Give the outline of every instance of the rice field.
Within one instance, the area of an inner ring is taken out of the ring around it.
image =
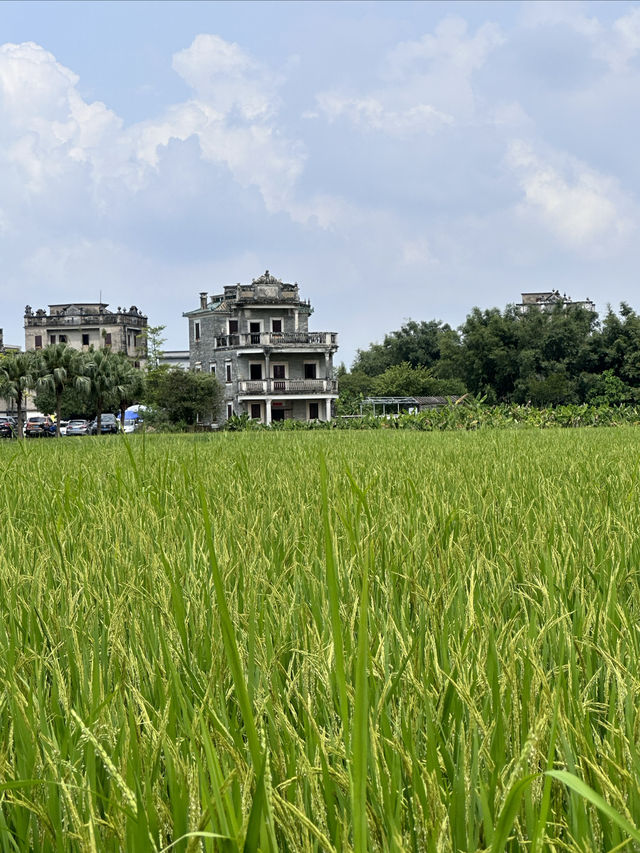
[[[140,436],[0,444],[0,850],[5,851],[365,851],[593,851],[637,848],[640,841],[640,432],[638,428],[560,431],[227,433],[209,436]]]

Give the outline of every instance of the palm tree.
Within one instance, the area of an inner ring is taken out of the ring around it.
[[[96,434],[101,435],[101,425],[102,417],[105,407],[117,384],[118,378],[116,371],[116,363],[119,359],[108,346],[102,349],[90,351],[86,367],[90,385],[90,393],[96,408]]]
[[[88,393],[90,389],[90,381],[86,374],[85,361],[83,354],[63,343],[50,345],[41,351],[39,374],[36,385],[39,389],[47,388],[54,393],[56,402],[56,437],[60,436],[61,403],[63,391],[68,387],[75,387],[82,392]]]
[[[24,403],[28,392],[34,388],[36,382],[37,368],[34,352],[17,352],[5,355],[0,364],[0,389],[3,396],[15,401],[17,410],[17,421],[18,437],[23,439],[24,431]]]
[[[126,408],[140,399],[144,389],[144,376],[141,370],[133,366],[130,360],[123,354],[118,354],[114,361],[114,373],[115,379],[112,391],[117,401],[122,428],[124,428],[125,414]]]

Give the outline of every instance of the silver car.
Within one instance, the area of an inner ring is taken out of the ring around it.
[[[89,421],[77,419],[78,420],[73,420],[68,423],[66,429],[66,436],[81,435],[87,435],[89,426]]]

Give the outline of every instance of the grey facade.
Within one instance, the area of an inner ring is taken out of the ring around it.
[[[122,352],[138,362],[145,359],[147,318],[135,305],[128,309],[118,307],[117,311],[110,311],[105,303],[49,304],[49,313],[40,308],[34,312],[30,306],[25,306],[25,350],[35,350],[57,343],[64,343],[78,350],[87,350],[92,346],[97,349],[109,346],[115,352]]]
[[[544,311],[549,311],[559,304],[564,307],[571,306],[576,306],[584,308],[591,311],[595,311],[595,305],[588,297],[584,300],[575,302],[565,294],[562,294],[557,290],[546,292],[530,292],[521,294],[522,302],[516,304],[522,314],[534,307]]]
[[[299,420],[329,420],[332,415],[332,406],[337,396],[337,381],[334,377],[333,356],[337,349],[337,332],[309,332],[308,323],[312,309],[310,303],[300,299],[298,285],[280,281],[267,272],[247,285],[240,284],[225,286],[223,293],[211,296],[205,292],[200,294],[200,308],[183,314],[189,321],[190,369],[214,372],[224,390],[224,402],[219,421],[224,422],[233,414],[246,414],[265,423],[292,418]]]

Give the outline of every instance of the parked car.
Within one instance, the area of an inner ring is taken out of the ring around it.
[[[90,424],[89,420],[76,419],[69,422],[67,425],[65,434],[68,436],[83,435],[87,435]]]
[[[55,434],[55,425],[49,416],[35,416],[28,419],[25,426],[25,437],[49,437]]]
[[[6,417],[0,417],[0,438],[11,438],[15,436],[17,432],[16,426],[12,418]]]
[[[139,418],[129,418],[125,417],[124,424],[122,431],[125,433],[132,433],[136,431],[142,423]]]
[[[107,413],[101,416],[101,434],[118,433],[119,431],[119,423],[115,415]],[[90,435],[97,435],[97,419],[94,419],[90,425],[88,431]]]

